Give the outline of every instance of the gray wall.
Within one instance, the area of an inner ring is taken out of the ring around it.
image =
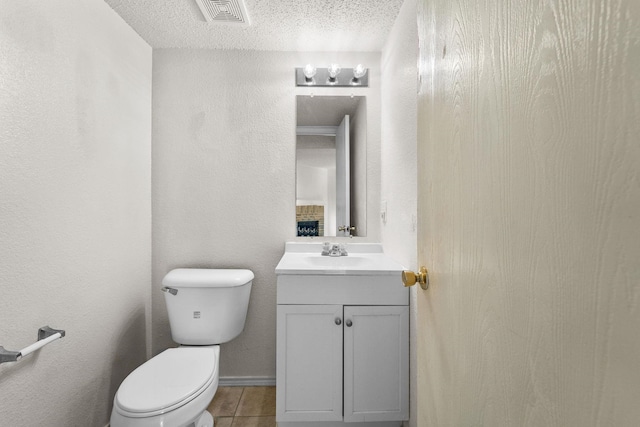
[[[0,241],[0,345],[16,351],[35,341],[37,328],[46,325],[66,330],[67,336],[16,363],[0,364],[0,424],[8,426],[103,426],[108,422],[113,395],[123,378],[147,357],[146,330],[150,301],[151,242],[150,161],[151,125],[151,49],[101,0],[51,2],[0,0]]]
[[[154,354],[174,344],[171,339],[164,299],[159,289],[164,275],[175,267],[250,268],[256,274],[245,332],[221,349],[221,376],[275,377],[276,265],[282,255],[285,241],[295,240],[295,128],[296,94],[348,95],[352,93],[367,96],[368,150],[368,231],[367,241],[379,240],[378,216],[380,136],[379,53],[302,53],[160,49],[154,51],[153,86],[153,348]],[[371,68],[372,87],[368,89],[295,89],[294,68],[310,62],[323,66],[333,61],[350,68],[360,62]]]

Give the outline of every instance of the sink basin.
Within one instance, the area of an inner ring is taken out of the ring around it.
[[[335,257],[321,255],[322,243],[303,243],[293,242],[286,244],[285,253],[276,268],[276,275],[294,274],[313,275],[337,274],[342,275],[396,275],[403,270],[403,266],[385,255],[380,244],[364,243],[346,243],[347,256]]]
[[[350,268],[364,266],[369,263],[372,267],[376,266],[370,257],[362,256],[343,256],[339,257],[319,256],[310,255],[301,257],[301,261],[304,263],[308,263],[312,266],[335,268]]]

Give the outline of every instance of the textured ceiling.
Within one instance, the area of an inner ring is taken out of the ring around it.
[[[385,40],[404,0],[249,0],[245,1],[251,25],[246,28],[240,25],[207,23],[194,0],[105,0],[142,38],[154,48],[197,48],[284,51],[381,51]]]

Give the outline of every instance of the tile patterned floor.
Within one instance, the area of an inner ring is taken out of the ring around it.
[[[216,394],[214,398],[207,409],[213,415],[215,427],[276,427],[275,416],[275,387],[218,387]]]

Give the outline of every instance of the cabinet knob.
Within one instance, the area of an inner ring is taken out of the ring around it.
[[[402,280],[405,287],[409,287],[419,283],[423,290],[427,290],[429,285],[429,278],[427,269],[425,267],[421,267],[418,273],[414,273],[413,271],[406,270],[402,272]]]
[[[337,325],[341,325],[342,322],[340,318],[338,317],[336,317],[335,320],[335,324]]]
[[[352,322],[349,318],[345,323],[347,327],[351,327],[352,326]]]

